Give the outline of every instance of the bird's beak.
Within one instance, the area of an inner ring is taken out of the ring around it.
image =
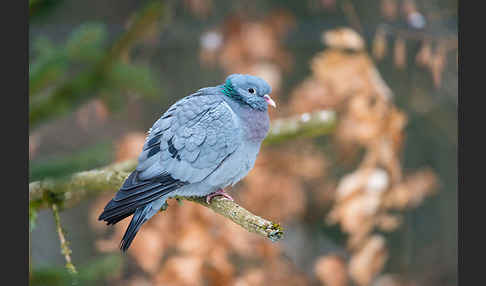
[[[264,99],[265,99],[267,103],[275,108],[276,108],[276,104],[274,100],[267,94],[265,96],[264,94]]]

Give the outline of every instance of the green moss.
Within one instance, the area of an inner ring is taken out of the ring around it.
[[[266,233],[267,233],[267,238],[268,238],[273,242],[275,242],[283,238],[283,227],[280,226],[280,224],[274,223],[273,223],[269,226],[260,226],[258,227]]]
[[[164,203],[160,209],[159,211],[161,212],[167,210],[168,206],[168,204],[169,203],[165,202]]]
[[[29,204],[29,227],[30,233],[35,227],[37,219],[38,207],[39,203],[37,202],[33,202]]]
[[[274,242],[282,238],[283,238],[283,229],[279,224],[273,223],[271,229],[270,233],[266,236],[273,242]]]
[[[50,191],[46,191],[43,193],[43,197],[42,201],[46,203],[48,204],[46,205],[56,205],[60,208],[62,209],[63,203],[65,199],[65,193],[55,193]]]

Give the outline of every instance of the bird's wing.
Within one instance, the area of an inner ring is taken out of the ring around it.
[[[222,162],[235,151],[241,142],[238,138],[239,124],[235,114],[220,96],[208,95],[202,90],[192,95],[182,99],[173,105],[152,127],[144,145],[143,150],[139,157],[139,162],[137,169],[139,179],[144,180],[150,179],[167,173],[173,178],[182,182],[193,183],[201,181],[215,171]]]
[[[125,181],[123,185],[112,200],[108,203],[99,219],[113,224],[134,213],[136,209],[143,207],[176,190],[185,184],[200,182],[218,168],[225,158],[229,157],[241,143],[238,139],[239,125],[235,115],[228,105],[218,96],[206,95],[203,90],[177,101],[151,128],[140,155],[137,168]]]

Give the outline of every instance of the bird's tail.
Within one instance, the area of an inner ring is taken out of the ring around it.
[[[120,249],[125,252],[130,246],[137,233],[142,225],[154,214],[153,211],[152,204],[149,204],[144,207],[136,209],[133,216],[131,221],[121,241],[120,245]]]
[[[112,200],[107,204],[98,219],[106,221],[108,225],[116,223],[133,214],[132,219],[121,242],[120,248],[124,251],[128,249],[135,236],[142,225],[149,219],[158,212],[172,192],[186,184],[178,180],[174,179],[168,174],[162,174],[149,180],[142,181],[138,180],[137,171],[134,171],[125,181],[123,185]]]

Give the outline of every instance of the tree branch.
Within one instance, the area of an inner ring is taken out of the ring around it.
[[[58,207],[56,204],[53,204],[52,207],[53,214],[55,219],[56,227],[58,234],[60,240],[61,252],[64,256],[66,261],[66,267],[70,273],[75,274],[77,274],[77,271],[71,259],[71,254],[72,252],[65,237],[65,233],[61,225]]]
[[[133,159],[120,163],[113,164],[103,168],[76,173],[65,179],[46,179],[29,183],[29,204],[36,209],[48,207],[51,203],[60,204],[65,208],[73,206],[87,197],[119,189],[125,180],[137,165],[137,160]],[[284,119],[273,120],[269,133],[264,141],[264,145],[276,144],[293,138],[312,137],[330,133],[336,124],[336,114],[332,111],[319,111],[311,113],[307,113]],[[233,202],[217,197],[208,205],[203,198],[182,198],[201,204],[226,217],[249,231],[262,235],[273,240],[278,240],[283,234],[280,226],[255,215]]]
[[[278,224],[262,218],[250,212],[236,203],[225,198],[221,197],[216,197],[211,200],[210,204],[207,204],[204,197],[178,197],[179,199],[183,199],[195,202],[211,209],[215,212],[231,220],[245,229],[250,232],[256,233],[275,241],[279,240],[283,235],[283,228]]]

